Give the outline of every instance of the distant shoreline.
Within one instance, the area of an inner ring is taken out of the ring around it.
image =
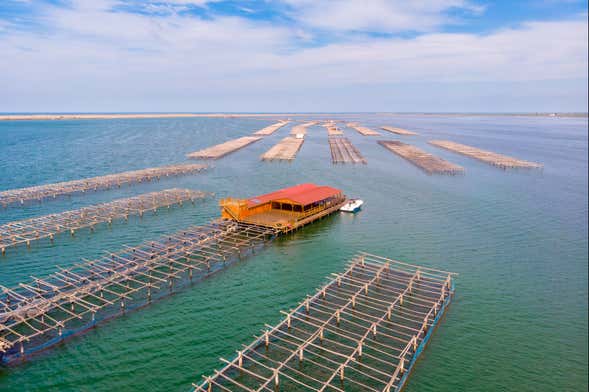
[[[345,115],[352,116],[357,115],[374,114],[396,116],[513,116],[536,117],[575,117],[584,118],[588,117],[588,113],[416,113],[371,112],[361,113],[354,113],[131,113],[109,114],[105,113],[63,114],[0,114],[0,121],[52,120],[74,120],[97,119],[148,119],[171,118],[244,118],[267,117],[312,116],[330,116]]]

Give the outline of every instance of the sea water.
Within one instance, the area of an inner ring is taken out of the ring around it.
[[[588,343],[587,210],[588,119],[511,116],[334,115],[330,118],[355,121],[376,129],[384,124],[416,131],[419,136],[401,136],[382,131],[381,137],[366,137],[347,127],[342,130],[368,161],[367,165],[332,165],[325,128],[311,126],[295,162],[261,162],[259,156],[291,131],[292,123],[260,141],[212,163],[211,168],[204,173],[76,195],[0,210],[0,224],[174,187],[184,187],[216,193],[214,198],[180,207],[97,227],[94,233],[83,229],[74,236],[58,235],[53,245],[47,239],[9,251],[0,260],[0,284],[10,287],[87,258],[97,258],[106,250],[115,250],[217,218],[219,197],[248,197],[307,181],[339,187],[349,196],[366,201],[359,214],[337,214],[276,241],[253,256],[151,305],[103,324],[20,365],[0,368],[0,391],[189,391],[192,384],[222,365],[218,357],[231,358],[265,326],[281,320],[280,310],[287,310],[324,283],[331,272],[339,272],[354,253],[360,250],[458,273],[455,299],[409,379],[406,391],[518,391],[587,390]],[[90,120],[0,122],[0,190],[10,189],[184,162],[186,153],[251,133],[275,121],[268,119],[226,118],[184,118],[176,119]],[[430,176],[377,144],[378,139],[405,141],[466,168],[464,176]],[[542,170],[505,170],[426,144],[431,139],[450,140],[545,164]]]

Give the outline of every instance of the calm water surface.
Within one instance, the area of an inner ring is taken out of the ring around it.
[[[336,215],[271,244],[260,253],[151,306],[118,318],[16,367],[0,368],[0,391],[189,391],[191,383],[220,366],[219,357],[231,358],[242,343],[249,343],[265,324],[278,322],[283,311],[322,284],[329,273],[341,270],[346,260],[360,250],[457,272],[456,298],[409,381],[407,391],[585,391],[588,386],[587,169],[587,118],[467,117],[366,115],[351,118],[369,126],[394,125],[420,132],[415,138],[384,133],[380,139],[406,140],[466,168],[465,176],[428,176],[375,143],[379,138],[364,137],[349,128],[343,130],[368,160],[367,166],[331,166],[326,131],[321,127],[310,127],[299,157],[291,164],[261,162],[257,157],[290,132],[291,124],[263,140],[214,163],[209,172],[73,197],[0,211],[0,223],[55,212],[173,187],[187,187],[215,192],[215,199],[145,217],[100,227],[93,235],[83,231],[74,238],[58,235],[54,245],[42,240],[30,249],[11,250],[0,261],[0,284],[8,286],[53,272],[57,264],[63,266],[149,239],[218,217],[217,199],[226,196],[246,197],[307,181],[343,188],[348,195],[365,199],[365,209],[357,215]],[[0,190],[74,179],[181,162],[186,153],[251,132],[270,124],[273,120],[239,119],[142,119],[117,120],[0,122]],[[426,144],[430,139],[450,139],[544,164],[543,171],[505,171]]]

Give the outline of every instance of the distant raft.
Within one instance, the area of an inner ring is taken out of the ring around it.
[[[294,136],[299,135],[305,135],[307,131],[307,127],[308,128],[316,124],[315,120],[310,122],[308,122],[294,126],[289,133]]]
[[[410,162],[424,171],[429,174],[458,174],[463,172],[464,170],[461,166],[451,163],[426,152],[414,146],[397,141],[378,141],[379,144]]]
[[[340,136],[330,136],[328,139],[329,144],[331,153],[332,163],[336,164],[341,163],[355,163],[366,164],[367,162],[365,158],[361,154],[357,148],[352,144],[348,138]]]
[[[14,203],[18,203],[23,204],[27,201],[37,200],[38,201],[49,198],[55,198],[58,196],[101,189],[107,189],[120,186],[129,183],[137,183],[145,181],[158,180],[162,177],[174,176],[198,172],[206,169],[207,165],[197,164],[179,164],[160,167],[150,168],[96,177],[77,180],[30,187],[4,191],[0,192],[0,204],[4,207]]]
[[[342,135],[344,134],[342,130],[338,127],[337,127],[335,122],[331,121],[324,123],[323,125],[326,129],[329,137],[330,136],[337,136]]]
[[[265,153],[261,156],[261,160],[268,161],[277,160],[281,160],[290,161],[294,160],[304,141],[304,138],[290,137],[290,136],[283,139],[278,143],[271,148]]]
[[[149,193],[133,197],[115,200],[111,202],[86,207],[79,209],[12,222],[0,225],[0,245],[1,255],[5,254],[7,248],[24,244],[28,247],[32,242],[48,237],[52,242],[55,235],[64,232],[68,232],[73,236],[78,229],[89,228],[93,231],[95,226],[101,223],[111,224],[116,219],[128,219],[132,214],[141,216],[148,211],[156,212],[158,208],[167,207],[189,201],[193,202],[197,199],[201,199],[209,195],[203,192],[185,189],[169,189],[162,191]]]
[[[252,343],[240,349],[232,360],[221,359],[225,366],[210,376],[203,376],[204,381],[193,385],[195,392],[242,391],[400,391],[407,381],[417,359],[422,353],[450,303],[453,295],[455,274],[369,254],[362,253],[353,258],[344,273],[332,274],[331,281],[303,300],[292,311],[284,312],[284,319],[275,326],[268,325]]]
[[[380,133],[369,128],[362,126],[359,125],[355,123],[348,123],[345,125],[354,129],[359,133],[364,136],[380,136]]]
[[[504,169],[513,168],[543,168],[542,164],[527,161],[514,158],[489,151],[484,150],[474,147],[449,141],[439,140],[434,140],[429,142],[431,144],[438,147],[467,156]]]
[[[409,136],[417,135],[417,133],[400,128],[393,127],[387,126],[382,126],[381,129],[395,134]]]
[[[264,128],[254,132],[254,135],[259,136],[267,136],[272,134],[281,128],[289,123],[289,121],[281,121],[277,123],[276,123]]]
[[[191,153],[187,154],[187,158],[198,159],[211,159],[213,160],[221,158],[233,152],[234,152],[262,139],[262,136],[245,136],[236,139],[230,140],[226,142],[201,150]]]

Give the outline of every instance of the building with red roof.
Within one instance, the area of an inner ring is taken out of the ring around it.
[[[287,231],[297,228],[338,210],[345,202],[346,198],[341,190],[327,186],[321,186],[310,183],[306,183],[282,189],[266,194],[246,199],[235,199],[231,198],[221,200],[220,205],[223,218],[242,222],[274,227]]]

